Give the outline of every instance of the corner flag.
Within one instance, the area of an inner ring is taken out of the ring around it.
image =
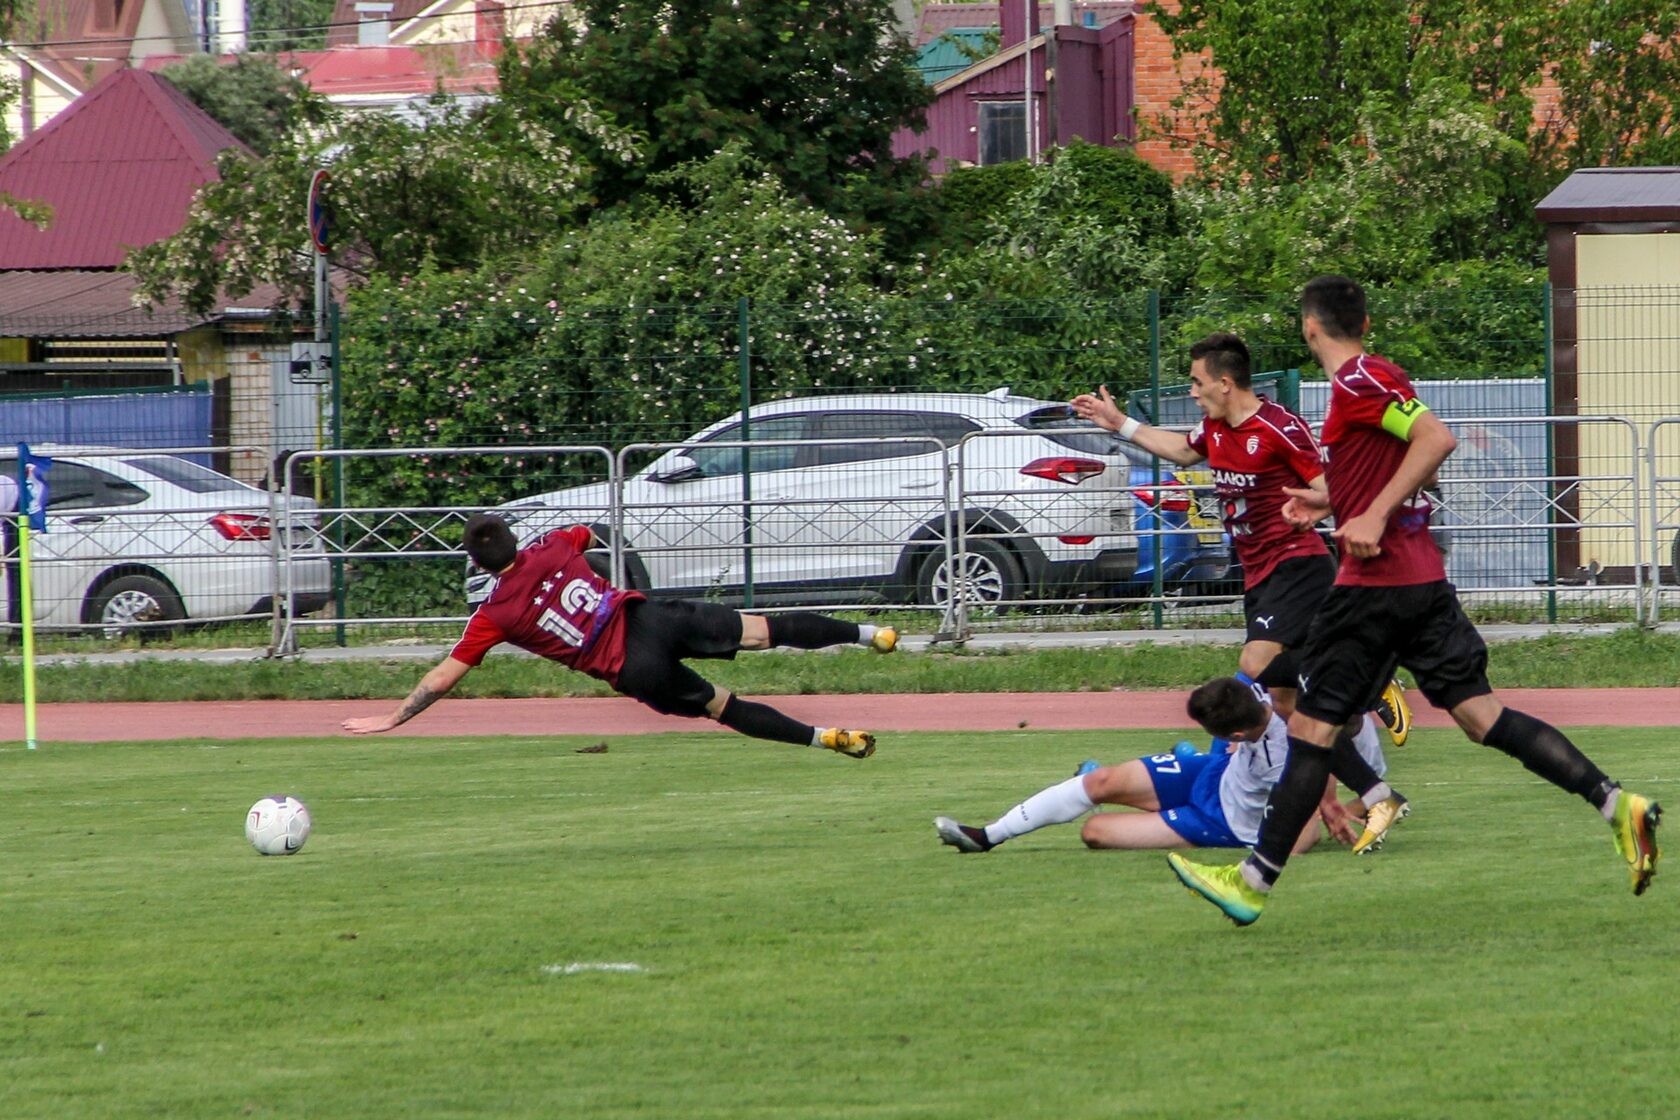
[[[31,454],[27,444],[18,443],[18,502],[20,609],[23,644],[23,666],[26,745],[29,750],[36,750],[36,683],[35,679],[33,607],[30,537],[31,531],[45,533],[48,495],[46,476],[53,460]]]
[[[29,526],[33,531],[43,533],[47,532],[45,512],[48,495],[47,472],[54,461],[48,457],[32,455],[27,444],[19,443],[18,450],[19,513],[27,515]]]

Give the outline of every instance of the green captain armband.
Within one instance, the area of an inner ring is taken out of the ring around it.
[[[1416,421],[1422,415],[1430,410],[1420,399],[1414,398],[1408,401],[1391,403],[1382,415],[1381,428],[1400,439],[1410,441],[1410,432]]]

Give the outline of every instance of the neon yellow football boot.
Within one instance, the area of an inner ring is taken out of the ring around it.
[[[1207,866],[1193,863],[1175,852],[1167,854],[1169,864],[1183,885],[1217,907],[1238,926],[1250,925],[1260,917],[1267,895],[1249,886],[1242,877],[1239,864],[1220,866]]]
[[[1629,865],[1633,890],[1637,896],[1645,892],[1655,874],[1659,853],[1655,835],[1661,815],[1661,805],[1641,796],[1622,789],[1618,794],[1611,823],[1616,848]]]
[[[828,728],[819,732],[819,740],[822,747],[853,758],[869,758],[875,751],[875,738],[872,733],[838,728]]]
[[[1358,855],[1376,851],[1381,848],[1389,830],[1410,814],[1408,800],[1396,792],[1368,809],[1364,831],[1352,848],[1352,853]]]
[[[1392,679],[1383,690],[1375,710],[1387,729],[1394,746],[1403,746],[1407,740],[1412,724],[1412,715],[1405,697],[1404,689],[1398,679]]]

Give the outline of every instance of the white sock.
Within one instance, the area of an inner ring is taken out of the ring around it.
[[[1095,805],[1085,792],[1083,776],[1075,776],[1034,794],[985,828],[986,836],[994,845],[1049,825],[1067,823],[1075,820],[1094,809]]]
[[[1385,782],[1381,782],[1361,796],[1361,802],[1367,810],[1392,796],[1392,788]]]
[[[1601,809],[1601,813],[1606,821],[1613,823],[1616,806],[1622,791],[1619,787],[1613,789]]]
[[[862,624],[858,624],[859,633],[858,644],[867,645],[871,644],[873,638],[877,630],[876,626],[872,624]]]

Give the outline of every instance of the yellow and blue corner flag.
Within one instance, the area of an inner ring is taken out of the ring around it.
[[[31,531],[43,533],[47,532],[45,512],[48,494],[47,472],[53,461],[48,457],[32,455],[27,444],[21,442],[18,446],[18,459],[19,511],[26,514]]]

